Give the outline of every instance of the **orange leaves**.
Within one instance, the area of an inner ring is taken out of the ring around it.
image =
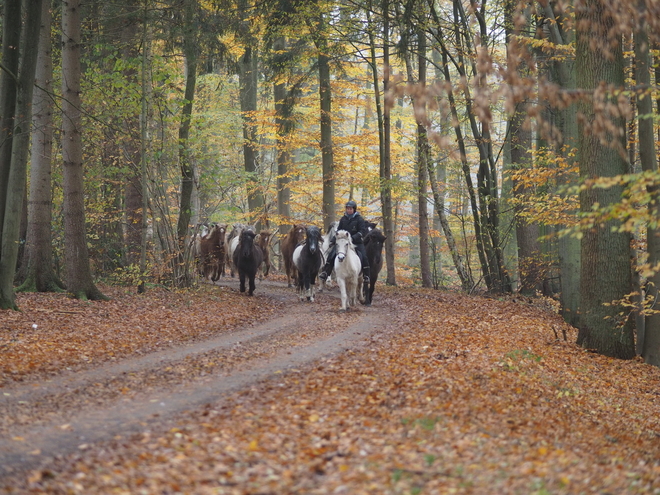
[[[177,417],[175,422],[149,426],[150,434],[120,443],[89,449],[53,479],[31,478],[45,492],[65,491],[76,484],[80,493],[145,492],[224,493],[599,493],[652,493],[660,473],[658,398],[660,371],[637,361],[618,361],[587,352],[573,344],[575,329],[566,329],[571,342],[557,340],[556,328],[566,325],[545,302],[519,298],[498,300],[447,293],[383,288],[380,297],[370,309],[376,322],[379,314],[387,314],[387,322],[363,345],[309,366],[281,372],[262,384],[218,400],[216,404]],[[220,313],[244,305],[245,301],[224,296],[214,306]],[[208,307],[207,293],[184,299],[187,308]],[[177,335],[171,327],[181,313],[173,307],[161,331]],[[166,298],[159,301],[158,309],[173,302]],[[341,315],[333,325],[356,315]]]
[[[103,287],[103,292],[113,298],[109,301],[91,303],[68,298],[65,294],[21,293],[17,298],[21,312],[0,311],[0,348],[3,352],[3,358],[0,362],[0,386],[34,373],[52,373],[67,368],[76,368],[162,348],[228,331],[244,325],[249,321],[257,321],[271,316],[277,306],[270,307],[266,302],[239,297],[234,293],[217,288],[202,287],[197,290],[180,293],[153,290],[146,296],[123,293],[122,289]]]

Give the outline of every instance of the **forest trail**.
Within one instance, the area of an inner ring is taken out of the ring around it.
[[[552,301],[514,297],[468,296],[454,292],[378,286],[373,305],[341,313],[337,291],[321,294],[315,303],[300,303],[294,290],[277,281],[259,282],[254,298],[236,293],[236,281],[224,279],[221,286],[203,286],[189,291],[153,291],[143,296],[115,287],[112,301],[90,303],[68,299],[65,295],[21,294],[22,313],[0,313],[0,466],[0,493],[135,494],[411,494],[533,494],[614,493],[659,495],[660,491],[660,370],[637,360],[615,360],[575,346],[576,331],[552,311]]]
[[[86,449],[93,443],[127,437],[179,413],[221,400],[224,395],[285,373],[298,373],[306,364],[370,342],[376,332],[384,327],[387,319],[379,310],[362,307],[346,314],[349,324],[338,326],[334,317],[339,307],[337,291],[327,292],[314,303],[299,302],[293,290],[279,282],[261,281],[258,289],[288,305],[285,314],[255,325],[246,324],[242,329],[213,338],[75,372],[69,372],[45,381],[21,383],[5,388],[0,399],[0,416],[4,417],[1,427],[7,435],[0,438],[0,477],[34,469],[56,456],[62,456]],[[171,371],[178,367],[204,369],[207,360],[221,361],[227,354],[239,354],[244,351],[252,356],[227,370],[222,366],[210,372],[180,373],[173,379]],[[222,278],[218,284],[237,288],[237,281]],[[297,334],[313,335],[312,339],[302,343],[296,338]],[[121,383],[132,382],[128,396]]]

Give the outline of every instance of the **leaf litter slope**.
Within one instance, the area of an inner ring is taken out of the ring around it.
[[[383,335],[368,346],[322,360],[311,367],[281,375],[128,437],[91,446],[88,450],[59,459],[20,478],[5,481],[6,492],[57,493],[646,493],[660,493],[660,370],[636,361],[618,361],[594,354],[557,339],[566,330],[572,342],[576,335],[558,316],[521,301],[505,301],[426,291],[382,288],[370,310],[389,312],[390,324]],[[195,294],[200,308],[213,292]]]

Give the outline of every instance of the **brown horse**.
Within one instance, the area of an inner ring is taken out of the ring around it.
[[[302,224],[295,224],[287,234],[281,241],[281,252],[284,264],[284,268],[287,276],[287,281],[288,287],[292,287],[292,280],[297,280],[297,270],[293,261],[293,253],[297,245],[305,240],[305,226]]]
[[[205,278],[209,278],[215,283],[222,274],[224,277],[224,270],[226,258],[225,245],[225,240],[226,224],[221,224],[213,223],[210,227],[207,235],[200,239],[200,251],[202,266],[202,273]]]
[[[270,264],[269,253],[269,243],[272,235],[270,231],[266,230],[262,230],[257,236],[254,242],[261,248],[263,256],[263,276],[267,277],[269,273]]]

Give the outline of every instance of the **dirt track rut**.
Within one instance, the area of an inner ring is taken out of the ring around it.
[[[184,411],[221,401],[224,396],[288,372],[302,372],[299,368],[327,356],[368,343],[377,337],[377,330],[387,322],[387,314],[372,308],[361,307],[340,316],[337,292],[321,294],[315,303],[300,303],[293,291],[277,283],[262,282],[259,287],[262,297],[274,297],[288,304],[287,314],[268,321],[191,345],[181,346],[81,371],[65,373],[47,381],[22,383],[5,389],[0,397],[0,432],[0,478],[39,467],[51,458],[87,448],[90,444],[112,439],[125,438]],[[234,281],[224,281],[224,285],[232,285]]]

